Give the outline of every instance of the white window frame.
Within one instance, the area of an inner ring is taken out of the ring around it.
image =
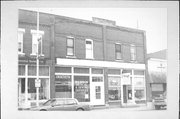
[[[37,55],[37,50],[36,48],[35,50],[36,52],[33,52],[33,45],[36,44],[37,46],[38,40],[37,42],[35,38],[37,37],[37,32],[39,35],[38,37],[41,37],[41,40],[44,34],[44,31],[31,30],[32,38],[32,51],[31,55]],[[41,49],[39,54],[43,55],[42,52],[43,49],[42,48],[43,44],[42,46],[43,42],[43,39],[41,42]]]
[[[25,29],[21,28],[18,28],[18,54],[24,54],[23,51],[23,36],[25,32]],[[21,51],[19,51],[19,43],[21,43]]]
[[[136,54],[136,46],[132,44],[130,46],[130,51],[131,61],[136,61],[136,57],[137,59]],[[134,50],[134,52],[131,51]]]
[[[93,40],[91,39],[86,39],[85,42],[86,55],[86,59],[94,59],[93,46]],[[88,57],[87,54],[87,49],[86,44],[87,46],[86,41],[90,41],[91,43],[92,50],[91,51],[91,55],[90,56],[92,57]]]

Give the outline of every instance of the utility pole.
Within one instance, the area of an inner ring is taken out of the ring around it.
[[[37,68],[36,66],[37,73],[37,77],[35,82],[36,84],[35,83],[36,91],[36,106],[39,106],[39,86],[40,88],[39,83],[40,83],[39,76],[39,11],[37,11],[37,31],[36,36],[37,40],[37,44],[36,51],[37,49],[36,54],[37,52],[36,57]]]

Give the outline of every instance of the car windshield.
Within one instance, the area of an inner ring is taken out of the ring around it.
[[[45,106],[47,106],[52,104],[56,101],[54,100],[49,100],[44,103],[42,104]]]

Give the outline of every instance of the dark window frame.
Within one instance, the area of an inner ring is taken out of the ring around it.
[[[75,38],[71,38],[67,37],[66,40],[66,55],[69,56],[75,56]],[[72,48],[73,50],[73,54],[71,55],[68,54],[68,48]],[[68,40],[73,40],[73,46],[68,46]]]
[[[118,43],[116,43],[115,46],[115,59],[118,60],[122,60],[123,59],[122,50],[122,44]],[[117,53],[120,53],[121,57],[119,58],[117,57]],[[120,46],[120,49],[117,49],[117,46]]]

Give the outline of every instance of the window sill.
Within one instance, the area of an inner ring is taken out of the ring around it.
[[[94,58],[85,58],[88,60],[94,60]]]
[[[66,56],[66,58],[73,58],[74,59],[78,57],[74,56]]]
[[[114,60],[118,62],[123,62],[125,60],[119,59]]]
[[[18,55],[21,56],[25,56],[25,53],[19,52],[18,51]]]

